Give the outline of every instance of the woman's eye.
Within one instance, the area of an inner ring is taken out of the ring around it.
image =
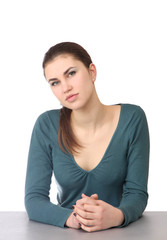
[[[59,84],[59,81],[55,81],[51,83],[51,86],[55,86]]]
[[[70,76],[73,76],[76,72],[77,71],[71,71],[71,73],[70,71],[68,75]]]

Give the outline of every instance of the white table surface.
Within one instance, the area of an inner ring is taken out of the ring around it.
[[[75,240],[120,240],[120,239],[125,240],[140,240],[138,239],[147,240],[167,240],[167,212],[145,212],[142,217],[137,221],[124,228],[115,228],[97,232],[87,233],[81,229],[77,230],[68,228],[61,228],[53,226],[30,221],[29,220],[25,212],[0,212],[0,240],[47,240],[64,240],[68,239]]]

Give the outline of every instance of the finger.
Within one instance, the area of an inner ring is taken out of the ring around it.
[[[91,213],[95,213],[97,215],[99,207],[98,205],[82,204],[84,205],[81,205],[75,206],[74,211],[75,212],[77,213],[78,211],[82,211]],[[81,212],[79,213],[83,214]]]
[[[92,232],[100,230],[98,227],[99,226],[86,226],[83,224],[81,224],[81,228],[85,231],[88,232]]]
[[[82,209],[87,212],[96,213],[97,214],[99,206],[98,205],[84,204]]]
[[[82,192],[82,196],[81,194],[82,198],[89,197],[83,193]]]
[[[81,225],[76,217],[73,218],[74,228],[79,228],[77,229],[81,228]]]
[[[95,199],[96,200],[98,200],[98,194],[93,194],[89,197]],[[82,198],[88,197],[88,196],[83,193],[81,196],[82,196]]]
[[[88,197],[83,198],[78,200],[77,199],[76,206],[78,205],[89,204],[94,205],[98,205],[98,200]]]
[[[92,212],[92,209],[90,209],[91,211],[86,211],[76,207],[75,209],[75,213],[86,219],[95,219],[96,215],[94,212]]]
[[[98,194],[94,194],[90,196],[92,198],[96,200],[98,200]]]
[[[87,226],[94,226],[96,224],[96,220],[94,219],[86,219],[77,214],[75,214],[75,216],[82,226],[82,224],[83,224]]]

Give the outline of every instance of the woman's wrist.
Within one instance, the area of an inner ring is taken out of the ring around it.
[[[67,219],[65,223],[66,228],[67,227],[71,227],[72,214],[74,213],[71,213],[69,217]]]
[[[119,209],[117,207],[117,225],[115,226],[121,226],[123,223],[125,218],[123,212]]]

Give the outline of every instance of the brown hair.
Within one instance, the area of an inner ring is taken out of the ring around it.
[[[58,142],[61,149],[63,151],[68,154],[68,152],[72,154],[75,153],[73,152],[78,153],[77,149],[82,147],[78,142],[73,132],[70,122],[70,118],[72,110],[67,108],[63,106],[60,111],[59,127],[58,134]],[[44,57],[43,64],[43,69],[45,69],[46,65],[50,62],[56,57],[62,54],[69,54],[73,56],[75,58],[80,61],[84,64],[86,68],[90,68],[89,67],[92,62],[90,55],[87,52],[83,47],[76,43],[72,42],[63,42],[57,44],[49,49],[46,53]]]

